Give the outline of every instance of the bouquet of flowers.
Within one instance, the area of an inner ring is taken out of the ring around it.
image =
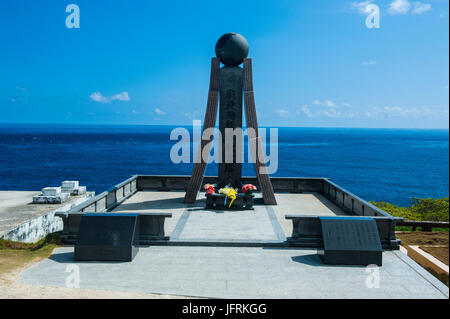
[[[206,192],[206,194],[211,195],[213,195],[215,192],[215,185],[211,184],[205,184],[203,188]]]
[[[230,203],[228,207],[230,208],[232,204],[236,198],[237,193],[237,189],[233,189],[233,188],[226,186],[228,187],[222,188],[219,191],[219,193],[224,194],[226,195],[224,205],[225,207],[227,200],[227,198],[231,199]]]
[[[254,196],[252,195],[253,191],[257,189],[254,185],[250,184],[245,184],[242,188],[242,192],[245,194],[249,196]]]

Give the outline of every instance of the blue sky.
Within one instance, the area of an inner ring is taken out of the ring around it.
[[[449,106],[449,0],[403,0],[345,1],[327,0],[227,1],[226,9],[221,1],[113,1],[93,0],[49,1],[20,0],[0,2],[0,122],[17,123],[131,124],[190,125],[193,119],[203,119],[206,103],[211,59],[217,39],[225,32],[239,32],[248,40],[254,67],[254,85],[259,121],[265,126],[365,127],[414,128],[448,128]],[[66,6],[73,3],[80,7],[80,29],[66,28]],[[371,3],[380,7],[380,28],[367,29],[365,7]]]

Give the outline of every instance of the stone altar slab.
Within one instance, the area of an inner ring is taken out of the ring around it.
[[[318,255],[325,264],[346,265],[367,265],[374,264],[382,267],[382,249],[381,242],[376,223],[373,218],[365,217],[319,217],[322,232],[323,244],[323,249],[318,249]]]
[[[74,251],[74,257],[75,261],[132,261],[138,251],[137,243],[138,237],[138,214],[116,214],[94,213],[89,213],[82,216]]]

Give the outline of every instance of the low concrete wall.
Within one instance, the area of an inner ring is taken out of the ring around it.
[[[372,216],[387,217],[392,218],[392,216],[378,208],[373,205],[327,179],[323,179],[323,187],[321,191],[322,194],[337,205],[350,215],[363,216]],[[396,221],[402,220],[401,218]]]
[[[296,177],[271,177],[271,181],[275,192],[284,193],[292,193],[315,192],[322,194],[350,215],[361,216],[375,216],[392,218],[392,216],[334,183],[330,179],[326,178]],[[137,186],[138,190],[180,191],[186,191],[191,176],[173,175],[174,176],[161,175],[139,175],[137,178]],[[244,184],[250,183],[259,188],[259,184],[256,177],[243,176],[242,180]],[[217,182],[218,176],[205,176],[203,180],[203,184]]]
[[[270,177],[275,192],[282,193],[294,193],[313,192],[322,194],[351,216],[369,216],[375,218],[384,249],[398,249],[400,242],[395,236],[395,224],[403,220],[402,218],[395,218],[348,191],[330,181],[326,178],[294,177]],[[110,211],[138,191],[152,190],[157,191],[186,191],[191,176],[173,175],[135,175],[96,197],[90,201],[76,207],[69,212],[77,213],[94,212],[106,212]],[[292,238],[297,238],[296,243],[305,247],[319,247],[321,243],[321,235],[317,230],[316,224],[317,216],[309,220],[304,215],[302,220],[294,221],[294,233]],[[260,188],[256,177],[243,176],[241,181],[245,184],[250,183]],[[203,183],[214,183],[218,181],[218,176],[204,176]],[[76,225],[79,221],[75,215],[67,220],[68,225]],[[67,240],[72,242],[71,231],[67,230]],[[68,220],[75,217],[73,221]]]
[[[175,175],[171,176],[163,175],[139,175],[137,178],[137,186],[138,190],[148,190],[171,191],[186,191],[191,176]],[[289,192],[293,193],[310,192],[321,192],[323,188],[323,182],[326,178],[278,177],[271,177],[271,181],[275,192]],[[260,188],[259,183],[256,177],[243,176],[242,179],[243,184],[249,183],[255,185],[258,189]],[[203,184],[210,183],[217,183],[218,177],[216,176],[205,176],[203,180]]]
[[[110,211],[116,207],[122,202],[137,192],[137,175],[135,175],[104,192],[98,195],[90,200],[83,203],[75,207],[70,210],[72,212],[106,212]]]
[[[41,216],[32,219],[26,222],[21,224],[10,231],[2,237],[3,239],[26,243],[34,243],[51,233],[62,231],[63,227],[63,221],[55,215],[55,213],[69,211],[74,207],[83,203],[91,199],[93,195],[87,194],[74,202],[60,207]]]

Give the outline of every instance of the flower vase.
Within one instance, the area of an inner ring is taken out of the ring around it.
[[[244,204],[246,209],[252,210],[253,208],[254,201],[253,200],[254,196],[251,194],[245,194],[244,199]]]

